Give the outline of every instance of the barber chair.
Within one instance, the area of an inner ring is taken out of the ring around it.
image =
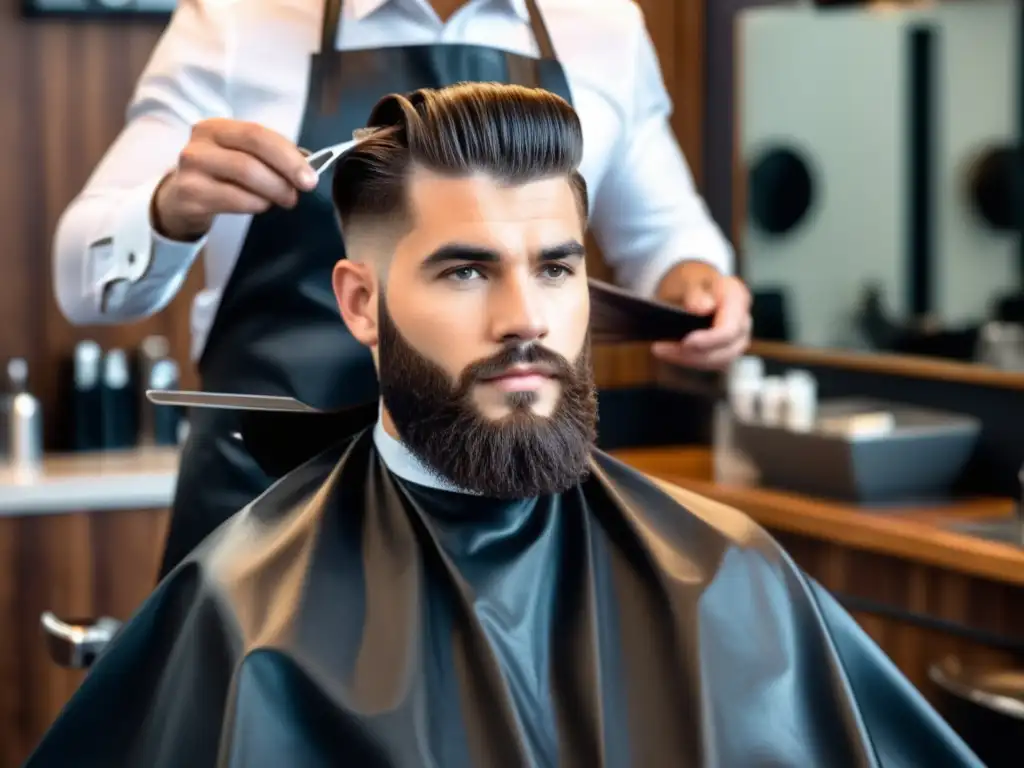
[[[97,620],[87,619],[74,619],[62,620],[52,612],[48,611],[43,613],[40,619],[48,652],[52,660],[61,667],[72,669],[88,669],[109,644],[120,628],[122,623],[112,618],[104,617]]]
[[[929,668],[929,677],[941,690],[943,700],[940,707],[947,720],[989,768],[1018,768],[1021,764],[1020,750],[1024,742],[1024,669],[966,669],[956,657],[949,657]]]

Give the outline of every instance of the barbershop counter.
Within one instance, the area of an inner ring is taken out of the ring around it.
[[[962,498],[923,506],[889,506],[875,509],[765,488],[714,483],[711,452],[701,448],[672,447],[615,451],[616,457],[654,478],[677,485],[743,511],[768,530],[789,549],[794,550],[804,541],[814,541],[831,547],[868,552],[880,557],[890,558],[1024,588],[1024,547],[968,536],[950,529],[952,524],[1013,518],[1016,506],[1014,499],[993,497]]]
[[[52,514],[133,509],[152,509],[169,507],[173,494],[178,466],[178,450],[174,448],[144,448],[125,452],[54,455],[47,456],[37,469],[27,470],[0,463],[0,516]]]

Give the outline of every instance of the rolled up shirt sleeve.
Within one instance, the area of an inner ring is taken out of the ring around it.
[[[699,260],[710,264],[726,275],[734,271],[734,253],[728,241],[712,218],[694,183],[692,175],[670,125],[672,104],[664,84],[657,57],[641,13],[637,8],[638,21],[633,83],[634,99],[626,130],[597,192],[593,206],[592,227],[605,259],[615,272],[618,283],[645,297],[653,296],[662,278],[676,265],[684,261]]]
[[[143,318],[162,310],[176,295],[206,241],[177,242],[161,237],[153,228],[151,217],[152,198],[160,182],[176,165],[178,155],[188,141],[194,124],[204,119],[230,116],[228,93],[229,25],[225,17],[232,4],[192,0],[181,0],[141,77],[127,113],[127,124],[93,172],[81,193],[71,202],[58,223],[53,246],[54,289],[61,312],[74,324],[109,324]]]

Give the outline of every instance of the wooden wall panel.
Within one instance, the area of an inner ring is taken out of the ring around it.
[[[83,672],[59,668],[48,656],[39,620],[46,609],[66,618],[108,615],[121,620],[127,619],[150,593],[158,572],[168,515],[164,510],[142,510],[0,518],[0,768],[16,768],[23,763],[82,680]]]
[[[151,22],[138,24],[26,20],[18,17],[18,4],[11,0],[0,17],[0,62],[4,85],[0,92],[0,144],[7,155],[0,178],[0,214],[5,237],[0,259],[0,363],[19,355],[30,361],[30,386],[44,404],[48,446],[62,448],[59,433],[66,409],[59,405],[60,363],[69,358],[78,339],[94,338],[105,347],[134,347],[149,333],[162,333],[170,339],[175,356],[183,362],[188,358],[190,299],[201,283],[200,270],[195,270],[185,289],[165,312],[144,322],[104,328],[73,328],[60,313],[53,295],[50,266],[52,235],[63,208],[81,188],[97,162],[122,125],[127,101],[162,27]]]
[[[186,375],[186,386],[196,383],[188,362],[189,310],[192,296],[202,283],[201,269],[196,268],[179,296],[162,314],[143,322],[113,327],[74,328],[61,316],[53,295],[50,266],[52,235],[62,210],[84,184],[94,166],[123,124],[124,111],[136,81],[162,29],[160,23],[113,23],[20,19],[16,2],[10,1],[0,19],[0,63],[4,85],[0,92],[0,144],[6,153],[0,178],[0,214],[5,236],[0,263],[0,364],[14,356],[26,356],[30,365],[31,387],[44,403],[48,447],[61,448],[66,409],[60,404],[60,364],[69,358],[77,340],[93,337],[104,346],[134,347],[149,333],[167,335]],[[663,65],[666,82],[677,107],[673,123],[695,172],[700,178],[703,53],[702,37],[704,0],[640,0]],[[622,386],[651,380],[651,361],[645,344],[596,353],[598,379],[602,386]],[[608,277],[597,258],[593,266],[595,273]]]

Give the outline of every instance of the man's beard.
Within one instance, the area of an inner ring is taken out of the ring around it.
[[[414,349],[394,324],[382,297],[379,307],[379,374],[382,399],[405,445],[433,471],[462,489],[494,498],[517,499],[566,491],[586,476],[591,449],[596,439],[597,405],[590,359],[589,335],[575,364],[537,343],[515,343],[492,357],[467,366],[456,385],[448,374]],[[536,415],[530,408],[537,395],[533,392],[508,392],[505,401],[511,412],[498,419],[487,419],[472,400],[473,388],[488,378],[496,377],[517,363],[542,365],[560,385],[559,401],[550,416]]]

